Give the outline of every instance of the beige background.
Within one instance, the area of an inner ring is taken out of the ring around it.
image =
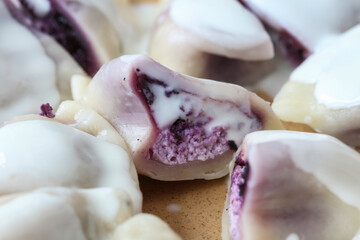
[[[140,184],[144,197],[144,203],[143,208],[144,212],[152,213],[157,215],[167,222],[171,227],[185,239],[221,239],[221,219],[226,193],[226,182],[225,178],[210,181],[200,180],[173,182],[163,182],[150,179],[146,177],[140,177]],[[166,209],[171,204],[178,204],[174,207],[181,207],[180,211],[176,212],[172,212]]]

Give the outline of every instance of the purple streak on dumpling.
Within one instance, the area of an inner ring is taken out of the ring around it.
[[[229,200],[229,209],[228,209],[230,216],[231,221],[230,230],[229,230],[234,239],[241,239],[241,233],[238,228],[240,224],[241,220],[241,211],[245,196],[246,192],[247,180],[249,176],[250,172],[250,167],[248,162],[242,158],[241,152],[236,158],[233,170],[231,176],[231,182]]]
[[[280,42],[280,46],[283,50],[286,57],[293,63],[298,65],[310,55],[320,49],[335,37],[359,23],[358,13],[360,9],[360,1],[341,1],[337,0],[317,1],[305,0],[292,2],[284,0],[240,0],[238,1],[252,11],[256,15],[270,28],[274,30],[273,36],[276,42]]]
[[[281,44],[282,52],[283,50],[284,54],[287,58],[289,60],[296,66],[302,63],[311,53],[311,52],[294,37],[289,33],[286,31],[281,31],[278,36],[278,39]]]
[[[50,5],[50,9],[46,14],[42,15],[37,14],[34,8],[25,0],[5,0],[10,12],[19,22],[35,32],[40,32],[50,36],[59,43],[62,47],[66,49],[78,63],[89,75],[93,76],[100,67],[101,63],[96,56],[87,36],[76,21],[71,12],[68,8],[72,7],[69,3],[59,0],[48,0]]]

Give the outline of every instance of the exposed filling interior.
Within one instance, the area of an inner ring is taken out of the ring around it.
[[[261,128],[260,121],[251,113],[244,113],[233,103],[223,102],[212,99],[205,99],[193,93],[188,92],[181,89],[175,89],[171,87],[165,82],[151,78],[143,74],[139,74],[136,88],[142,99],[159,131],[156,139],[153,145],[149,150],[149,158],[163,163],[168,165],[181,164],[191,161],[197,160],[204,161],[209,159],[213,159],[227,151],[236,151],[238,146],[241,142],[244,135],[249,132]],[[224,117],[224,113],[215,113],[210,108],[220,111],[229,111],[231,116],[224,123],[218,120]],[[239,139],[233,139],[231,134],[238,135]],[[163,120],[168,118],[168,122]]]
[[[37,14],[33,6],[29,4],[26,0],[19,0],[22,8],[20,9],[10,6],[9,9],[13,16],[21,23],[33,30],[41,32],[50,36],[69,52],[78,63],[89,75],[93,76],[99,68],[100,66],[96,59],[88,41],[86,40],[84,35],[68,12],[55,0],[48,0],[51,6],[49,11],[46,14],[42,15]]]
[[[241,218],[241,212],[246,192],[247,181],[249,177],[250,171],[250,167],[247,160],[243,159],[241,152],[237,157],[235,161],[234,168],[231,177],[231,182],[229,198],[229,206],[228,210],[230,219],[230,227],[229,231],[230,235],[233,240],[237,240],[241,239],[241,233],[238,228],[240,224]]]
[[[177,119],[173,125],[170,128],[162,130],[159,134],[154,145],[150,150],[150,158],[169,164],[182,164],[188,161],[213,159],[217,156],[231,149],[230,146],[233,144],[236,149],[235,143],[229,143],[226,138],[226,130],[222,127],[214,127],[211,132],[208,132],[203,128],[202,123],[195,123],[188,120],[181,119]]]

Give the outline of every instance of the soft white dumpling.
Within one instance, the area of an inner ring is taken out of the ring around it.
[[[55,186],[85,188],[104,187],[110,187],[123,190],[129,195],[133,202],[134,209],[136,213],[141,212],[142,197],[138,184],[138,180],[135,168],[131,157],[127,151],[119,146],[96,138],[86,133],[63,124],[54,121],[42,120],[30,120],[11,123],[0,128],[0,195],[36,189],[42,187],[50,187]]]
[[[0,2],[0,30],[1,34],[0,45],[0,82],[1,86],[0,93],[0,123],[13,117],[20,115],[39,112],[40,105],[47,102],[56,108],[62,99],[71,99],[70,79],[73,74],[94,75],[101,65],[122,54],[122,34],[127,34],[116,25],[122,18],[120,17],[113,21],[113,18],[107,17],[107,12],[111,15],[117,15],[119,8],[115,1],[108,0],[98,4],[88,1],[77,0],[73,1],[42,0],[38,1],[32,0],[5,0]]]
[[[267,60],[274,58],[274,50],[270,37],[259,20],[236,0],[174,0],[169,2],[159,16],[153,30],[149,44],[149,56],[160,63],[173,70],[191,76],[244,84],[254,82],[274,68],[273,63]]]
[[[353,240],[359,238],[360,220],[360,191],[358,187],[360,182],[360,154],[333,137],[321,134],[285,131],[259,131],[247,135],[241,148],[234,157],[227,200],[223,217],[223,239],[242,240],[256,240],[260,239],[277,240],[304,239]]]
[[[244,5],[258,16],[262,21],[275,30],[274,39],[279,42],[284,53],[295,65],[299,64],[311,54],[319,50],[335,37],[352,27],[360,22],[359,14],[360,12],[360,1],[356,0],[319,0],[315,1],[311,0],[296,0],[292,1],[284,0],[240,0]]]
[[[11,195],[0,197],[0,239],[5,240],[92,240],[124,240],[128,239],[135,240],[161,240],[177,240],[181,239],[178,235],[171,230],[169,226],[160,219],[149,214],[139,214],[134,216],[132,201],[128,194],[122,190],[110,188],[78,189],[56,188],[47,188],[15,195]]]
[[[294,122],[306,124],[320,132],[335,136],[353,145],[360,145],[360,140],[358,115],[360,114],[360,73],[359,69],[360,63],[360,24],[345,33],[325,48],[311,56],[293,72],[288,82],[283,87],[274,100],[272,107],[275,113],[284,121]]]

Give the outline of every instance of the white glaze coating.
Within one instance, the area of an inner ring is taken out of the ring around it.
[[[360,83],[359,79],[360,75],[360,24],[342,35],[326,48],[314,54],[295,70],[290,77],[291,81],[307,84],[315,84],[314,94],[318,103],[323,104],[329,108],[348,108],[360,105]]]
[[[51,6],[49,0],[26,0],[26,1],[32,8],[37,16],[42,17],[46,15],[51,10]]]
[[[260,59],[267,59],[273,57],[272,47],[269,45],[265,52],[263,48],[256,49],[256,47],[270,42],[270,38],[264,29],[260,21],[251,13],[235,0],[199,0],[195,1],[189,0],[176,0],[171,3],[169,15],[176,24],[197,34],[206,40],[230,49],[243,50],[248,49],[251,54],[247,53],[240,54],[239,58],[247,60]]]
[[[115,188],[125,190],[130,196],[134,205],[135,212],[141,212],[142,199],[137,180],[130,157],[126,151],[118,146],[98,139],[90,135],[78,130],[56,122],[43,120],[31,120],[29,121],[16,122],[0,128],[0,151],[1,155],[0,176],[0,194],[7,194],[13,192],[31,190],[39,187],[52,186],[57,186],[80,187],[85,188],[102,186]]]
[[[251,131],[257,130],[261,128],[260,124],[254,125],[256,116],[252,115],[252,119],[245,115],[252,114],[250,99],[248,95],[240,93],[239,92],[231,97],[229,93],[227,96],[224,89],[224,96],[216,96],[218,89],[213,87],[218,83],[212,80],[193,78],[186,76],[175,76],[180,78],[176,81],[169,81],[168,78],[175,78],[159,65],[146,64],[142,64],[140,72],[143,72],[150,77],[164,82],[167,86],[165,91],[170,92],[173,90],[182,90],[183,92],[179,94],[172,94],[168,98],[164,93],[164,87],[154,84],[149,84],[149,87],[156,97],[151,107],[154,111],[152,113],[155,121],[160,129],[170,126],[178,118],[187,119],[186,114],[192,110],[192,116],[199,116],[194,119],[205,121],[202,113],[211,118],[211,122],[204,126],[209,133],[215,127],[224,127],[227,131],[227,139],[235,141],[236,144],[240,144],[245,134]],[[127,61],[132,61],[135,56],[127,56],[121,57]],[[202,87],[208,87],[206,92],[202,89],[197,91],[197,87]],[[179,110],[181,105],[184,107],[184,111]],[[231,85],[225,86],[231,88]],[[239,87],[234,85],[235,89]]]
[[[56,71],[54,63],[47,55],[37,38],[28,30],[11,17],[5,6],[3,1],[0,1],[0,33],[1,31],[0,45],[0,123],[13,117],[22,114],[39,112],[41,104],[48,102],[53,106],[57,106],[60,100],[60,96],[56,86]]]
[[[117,226],[127,220],[133,213],[131,206],[129,197],[124,191],[107,188],[99,188],[87,190],[80,189],[50,188],[35,191],[17,196],[7,196],[0,198],[0,232],[0,239],[24,240],[22,239],[52,240],[64,239],[71,240],[100,239],[104,240],[110,239]]]
[[[149,87],[156,97],[150,108],[154,109],[153,114],[154,118],[160,129],[168,127],[179,118],[183,119],[187,119],[187,113],[192,112],[191,117],[197,116],[194,120],[206,122],[208,118],[212,118],[211,122],[205,125],[205,129],[210,133],[214,127],[222,127],[227,129],[227,139],[235,141],[236,144],[240,144],[245,134],[251,130],[254,119],[250,119],[244,115],[240,108],[233,103],[230,102],[218,101],[208,98],[203,98],[192,93],[189,94],[184,92],[180,94],[173,94],[168,98],[164,93],[164,88],[158,85],[150,85]],[[244,97],[242,104],[242,110],[250,112],[250,102]],[[165,90],[169,91],[173,90],[172,86],[170,86]],[[180,111],[180,106],[184,106],[184,111]],[[202,112],[206,114],[206,117],[202,116]],[[241,127],[237,124],[242,123]],[[260,128],[260,125],[256,127]]]
[[[282,142],[289,150],[289,160],[293,161],[296,167],[304,171],[313,175],[333,193],[344,202],[360,210],[360,190],[358,186],[360,179],[358,172],[360,168],[360,155],[354,150],[344,144],[335,138],[327,135],[301,132],[281,131],[257,131],[246,136],[247,145],[255,146],[258,144],[272,142]],[[249,151],[249,155],[256,153],[256,147],[252,147]]]
[[[316,0],[318,1],[308,0],[295,1],[281,0],[272,1],[266,0],[245,0],[246,4],[249,5],[252,10],[263,19],[278,30],[282,30],[284,29],[297,38],[310,52],[314,52],[332,38],[356,24],[360,21],[359,13],[360,9],[360,1],[356,0]]]

